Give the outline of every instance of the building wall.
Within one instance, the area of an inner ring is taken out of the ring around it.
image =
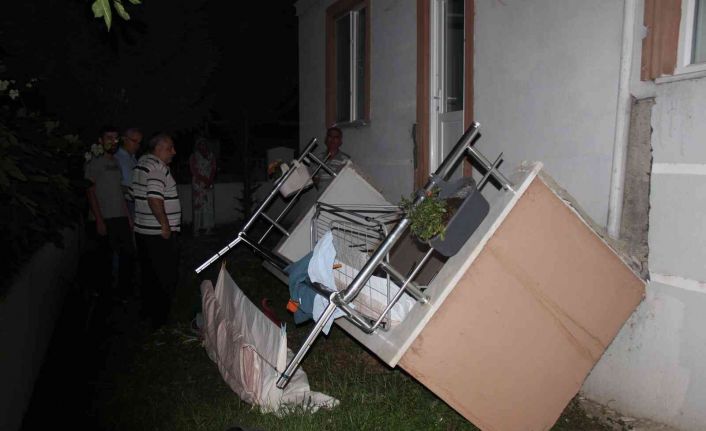
[[[481,123],[482,136],[477,146],[492,159],[502,150],[508,169],[523,160],[541,160],[550,174],[564,187],[599,225],[606,225],[615,133],[624,1],[614,0],[506,0],[476,1],[474,91],[475,119]],[[637,99],[655,99],[646,127],[651,127],[652,167],[649,182],[648,268],[651,278],[644,301],[623,328],[583,385],[584,395],[629,415],[653,419],[686,430],[706,430],[706,272],[706,114],[706,77],[653,84],[639,82],[643,0],[637,1],[631,94]],[[388,199],[396,201],[400,191],[408,192],[412,181],[410,126],[414,123],[415,97],[416,10],[413,2],[374,0],[372,4],[372,123],[365,128],[344,130],[344,147],[382,189]],[[300,0],[297,5],[300,17],[301,145],[312,136],[324,136],[324,13],[331,0]]]
[[[356,128],[343,128],[343,151],[349,154],[390,202],[398,202],[401,195],[411,194],[413,183],[413,152],[412,127],[416,120],[416,4],[410,1],[376,0],[371,2],[371,115],[370,124]],[[304,146],[313,137],[319,137],[322,150],[325,133],[325,10],[333,1],[302,0],[296,4],[299,17],[300,127],[300,147]]]
[[[652,109],[652,138],[653,160],[650,197],[649,238],[649,267],[651,279],[646,299],[621,332],[592,373],[584,386],[584,393],[589,397],[632,415],[654,419],[685,430],[701,430],[706,429],[706,346],[706,225],[703,218],[706,213],[706,107],[706,78],[660,83],[655,86],[655,104]]]
[[[512,167],[523,160],[538,160],[543,162],[547,171],[572,194],[594,220],[604,227],[607,221],[609,191],[612,163],[622,31],[623,2],[614,0],[583,1],[579,0],[505,0],[501,1],[476,1],[475,40],[475,116],[481,125],[482,137],[477,146],[491,158],[503,150],[506,167]]]

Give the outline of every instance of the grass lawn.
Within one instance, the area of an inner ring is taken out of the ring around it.
[[[311,389],[331,395],[340,400],[340,405],[333,410],[321,410],[317,413],[301,412],[279,418],[272,414],[262,414],[255,408],[241,401],[223,381],[215,365],[189,330],[189,322],[199,305],[198,279],[191,270],[205,257],[222,246],[232,229],[211,237],[185,238],[182,247],[184,253],[182,283],[173,312],[173,323],[155,333],[146,335],[119,370],[105,375],[102,380],[107,390],[100,391],[94,401],[95,411],[102,428],[119,430],[225,430],[234,426],[264,431],[281,430],[470,430],[477,429],[423,386],[399,369],[390,369],[334,325],[329,336],[319,338],[301,365],[308,376]],[[311,329],[309,323],[296,328],[284,305],[288,297],[286,287],[261,267],[259,259],[242,247],[228,254],[228,269],[243,291],[258,305],[264,296],[270,299],[280,319],[288,323],[289,343],[294,351]],[[602,430],[607,428],[587,417],[576,402],[572,402],[557,423],[554,430]],[[217,264],[205,276],[215,281]]]

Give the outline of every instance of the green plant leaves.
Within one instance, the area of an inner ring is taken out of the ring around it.
[[[95,18],[103,18],[109,32],[110,31],[112,20],[111,0],[94,0],[91,7]],[[130,15],[126,10],[121,0],[112,0],[112,8],[114,8],[116,13],[124,20],[130,20]],[[140,5],[142,0],[129,0],[130,3],[134,5]]]
[[[7,156],[3,156],[0,160],[0,169],[8,176],[16,179],[22,181],[27,181],[26,177],[16,164],[14,158]]]
[[[121,2],[121,1],[118,0],[114,0],[113,3],[115,9],[119,16],[125,20],[129,20],[130,18],[129,14],[126,11],[124,7]]]
[[[103,17],[107,28],[109,31],[111,26],[112,20],[112,12],[110,6],[109,0],[95,0],[92,5],[92,9],[95,18],[99,18]]]
[[[0,208],[0,235],[8,246],[7,256],[0,264],[0,271],[7,276],[0,280],[0,300],[13,279],[12,276],[37,249],[47,243],[55,243],[61,239],[60,230],[79,222],[83,206],[82,166],[84,147],[77,135],[71,135],[63,123],[45,113],[41,104],[36,103],[43,98],[30,97],[23,100],[22,106],[13,103],[9,95],[0,94]],[[95,10],[99,15],[105,12],[98,1]],[[34,86],[26,86],[24,92],[37,92]],[[5,82],[5,69],[0,77]]]
[[[438,198],[439,189],[435,188],[427,195],[423,201],[416,206],[412,206],[415,198],[413,194],[409,199],[401,198],[400,206],[407,214],[411,222],[410,228],[414,236],[420,240],[426,242],[438,235],[443,239],[445,230],[445,223],[444,219],[447,212],[447,205],[445,200]]]
[[[30,212],[34,217],[36,214],[36,209],[38,205],[35,201],[25,196],[21,195],[16,195],[17,200],[25,206]]]

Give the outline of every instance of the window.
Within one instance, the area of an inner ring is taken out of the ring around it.
[[[696,72],[706,72],[706,0],[645,0],[644,24],[647,29],[647,34],[643,41],[641,79],[648,80],[670,75],[678,75]]]
[[[686,12],[685,47],[684,65],[706,63],[706,0],[692,0],[687,2],[688,3]]]
[[[443,78],[443,98],[445,105],[442,112],[446,112],[459,111],[463,110],[464,100],[464,24],[465,19],[464,14],[464,0],[449,0],[443,9],[443,46],[444,64],[443,71],[445,76]]]
[[[326,84],[326,119],[327,125],[335,124],[364,123],[369,120],[370,81],[369,76],[370,72],[369,0],[339,0],[327,9]]]

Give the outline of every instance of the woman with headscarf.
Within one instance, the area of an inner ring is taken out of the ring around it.
[[[216,172],[216,161],[214,156],[209,147],[208,141],[205,137],[201,137],[196,140],[196,144],[193,152],[189,159],[190,169],[192,176],[192,198],[193,220],[193,228],[194,236],[198,236],[202,228],[208,235],[215,224],[214,192],[213,185]]]

